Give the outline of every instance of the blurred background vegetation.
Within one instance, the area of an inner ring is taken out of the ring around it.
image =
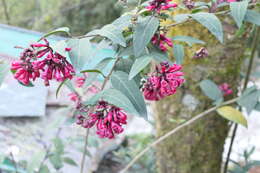
[[[95,28],[101,27],[105,24],[109,23],[119,16],[122,11],[122,3],[117,0],[51,0],[0,0],[0,23],[3,23],[39,31],[46,32],[58,27],[65,26],[69,27],[75,35],[83,34]]]

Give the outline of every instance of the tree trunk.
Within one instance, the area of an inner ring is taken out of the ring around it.
[[[178,90],[176,94],[153,104],[154,113],[155,113],[157,136],[161,136],[179,125],[174,120],[187,120],[209,108],[212,102],[204,96],[199,87],[199,82],[204,79],[210,79],[219,84],[223,82],[228,82],[236,94],[239,83],[240,67],[243,59],[243,55],[245,48],[245,39],[232,37],[234,33],[234,26],[225,24],[224,27],[226,37],[223,45],[217,42],[213,36],[208,31],[198,24],[191,22],[188,24],[184,24],[173,29],[170,34],[171,36],[182,35],[188,35],[205,41],[210,55],[207,59],[192,59],[193,53],[200,47],[190,48],[186,49],[185,61],[183,65],[183,69],[186,81],[183,87]],[[157,158],[158,173],[221,173],[222,156],[225,140],[228,134],[229,128],[228,122],[216,113],[212,113],[187,128],[183,129],[175,135],[167,139],[156,147]]]

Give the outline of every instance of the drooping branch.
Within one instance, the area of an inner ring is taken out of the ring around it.
[[[152,143],[149,145],[144,149],[137,155],[133,158],[131,162],[122,170],[121,171],[120,173],[126,173],[127,170],[139,159],[148,151],[153,147],[160,143],[166,139],[179,131],[184,128],[195,122],[203,117],[216,110],[221,106],[228,105],[236,102],[238,98],[235,98],[228,101],[222,103],[221,105],[213,107],[203,112],[192,118],[186,122],[168,132],[164,135],[160,137]]]

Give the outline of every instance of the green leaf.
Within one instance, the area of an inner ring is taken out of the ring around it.
[[[49,168],[45,165],[44,165],[40,168],[39,173],[50,173],[50,172]]]
[[[178,14],[174,16],[174,20],[179,23],[179,22],[183,22],[189,19],[189,14]]]
[[[148,55],[144,55],[144,56],[137,58],[131,68],[129,75],[129,80],[133,79],[137,74],[141,71],[152,61],[152,57]]]
[[[187,36],[176,36],[171,40],[176,41],[180,41],[185,42],[190,46],[192,46],[194,44],[205,44],[205,42],[201,40],[191,37]]]
[[[260,91],[257,90],[256,86],[253,86],[245,90],[239,98],[239,100],[237,102],[239,105],[246,108],[248,114],[252,113],[251,112],[256,106],[257,105]]]
[[[96,69],[87,69],[89,70],[84,70],[80,72],[83,73],[97,73],[101,74],[104,78],[106,77],[100,70]]]
[[[69,88],[71,92],[76,92],[76,90],[73,85],[71,80],[66,80],[64,84]]]
[[[260,13],[256,12],[258,11],[251,10],[247,10],[247,12],[245,16],[245,21],[255,24],[259,26],[260,26]]]
[[[107,58],[106,58],[99,62],[95,67],[95,69],[98,69],[96,70],[102,71],[114,58],[109,57]],[[89,77],[87,78],[84,85],[85,87],[88,86],[92,84],[92,82],[96,80],[99,74],[100,73],[91,73],[87,76]]]
[[[62,138],[57,137],[53,139],[53,141],[55,148],[55,152],[59,155],[64,154],[64,145],[62,140],[60,139]]]
[[[246,0],[238,2],[231,2],[230,5],[231,15],[234,19],[238,27],[240,28],[242,24],[246,14],[248,5],[248,1]]]
[[[151,49],[149,54],[152,58],[158,62],[166,62],[164,61],[170,62],[169,57],[168,59],[168,54],[164,52],[163,52],[157,48],[152,48],[154,49]]]
[[[184,47],[182,45],[176,44],[175,44],[173,48],[174,57],[175,57],[177,65],[178,64],[182,64],[183,63],[184,53]]]
[[[82,68],[84,67],[86,63],[91,57],[89,57],[90,52],[93,50],[93,47],[91,43],[89,38],[84,38],[82,39],[72,39],[68,40],[67,45],[72,49],[68,53],[70,57],[70,60],[73,66],[76,70],[76,72],[79,72],[83,70]]]
[[[123,29],[127,27],[131,24],[131,20],[132,16],[130,15],[123,15],[118,18],[112,23],[113,25],[118,27],[119,28]]]
[[[212,13],[200,12],[201,13],[192,14],[191,17],[200,23],[208,29],[222,44],[223,42],[223,30],[222,25],[218,18],[213,14]]]
[[[148,16],[150,17],[146,17],[141,20],[138,21],[135,28],[133,35],[133,41],[134,53],[136,57],[137,57],[141,56],[144,50],[147,45],[151,40],[156,31],[159,26],[159,20],[155,17]]]
[[[141,116],[146,119],[147,119],[147,111],[144,99],[139,89],[134,80],[128,80],[128,74],[124,72],[120,71],[116,71],[118,72],[114,72],[111,77],[111,83],[114,88],[120,91],[126,95],[133,105],[139,114]]]
[[[74,166],[78,166],[78,164],[72,159],[68,157],[64,157],[63,160],[64,162],[70,165]]]
[[[131,114],[138,115],[138,113],[136,109],[134,107],[130,101],[127,96],[126,96],[121,92],[119,90],[113,89],[107,89],[101,92],[100,92],[94,96],[84,103],[85,104],[89,105],[93,105],[98,102],[96,101],[103,100],[111,104],[121,108],[126,112]]]
[[[58,98],[58,96],[59,92],[62,87],[66,82],[68,79],[65,80],[59,84],[59,85],[56,91],[56,98]]]
[[[28,87],[34,87],[34,84],[31,82],[30,81],[28,85],[23,84],[23,83],[19,81],[17,82],[23,86]]]
[[[63,167],[63,163],[62,160],[61,155],[60,155],[56,153],[55,153],[49,157],[49,159],[54,168],[57,170],[61,169]]]
[[[247,127],[247,121],[241,112],[237,110],[230,106],[224,106],[222,107],[217,109],[218,114],[227,119],[236,123],[243,125],[245,127]]]
[[[65,40],[61,40],[63,41],[56,42],[55,44],[51,45],[52,50],[55,52],[56,52],[65,57],[68,57],[68,52],[64,49],[67,48],[68,48],[68,46]]]
[[[218,87],[213,81],[209,80],[204,80],[200,82],[200,87],[205,95],[211,99],[215,101],[217,101],[221,99],[223,99],[223,97],[222,93]]]
[[[126,42],[124,36],[123,38],[122,30],[121,30],[116,26],[112,24],[107,24],[109,25],[106,25],[102,28],[98,30],[95,30],[89,34],[94,34],[102,36],[107,38],[111,40],[114,44],[118,44],[124,47],[126,46]]]
[[[134,62],[132,59],[128,58],[124,59],[120,59],[116,65],[115,67],[115,71],[125,71],[123,72],[129,73]]]
[[[62,27],[57,29],[56,29],[42,36],[39,40],[39,41],[43,39],[44,38],[49,37],[47,36],[53,35],[59,33],[64,33],[70,36],[70,32],[69,34],[70,29],[67,27]]]
[[[29,173],[33,173],[36,169],[40,169],[39,168],[41,164],[41,163],[45,157],[46,153],[45,151],[39,151],[35,153],[32,153],[31,159],[30,160],[27,166],[27,170]]]

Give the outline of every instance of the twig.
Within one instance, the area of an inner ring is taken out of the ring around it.
[[[85,139],[84,150],[82,157],[81,164],[80,173],[83,173],[84,172],[84,168],[85,162],[87,151],[88,140],[89,132],[89,128],[87,128],[86,133]]]
[[[80,173],[83,173],[84,171],[84,167],[85,161],[87,150],[88,139],[89,133],[89,128],[87,128],[85,140],[84,150],[82,158],[81,163]],[[104,89],[112,74],[114,70],[116,65],[120,59],[120,57],[117,57],[116,60],[109,73],[105,78],[103,83],[101,87],[101,92]]]
[[[17,165],[12,152],[10,152],[10,155],[15,168],[15,173],[19,173],[18,170]]]
[[[260,27],[257,27],[255,32],[253,36],[252,50],[251,52],[249,65],[248,66],[245,81],[243,87],[242,92],[246,90],[246,88],[247,88],[251,73],[254,59],[256,50],[257,48],[258,42],[260,35]],[[224,172],[222,173],[227,173],[228,167],[229,162],[233,146],[237,131],[238,127],[238,124],[235,124],[235,126],[233,130],[230,145],[228,151],[228,152],[226,160],[224,167]],[[241,106],[239,108],[241,111]]]
[[[164,140],[177,132],[187,126],[198,120],[208,114],[214,111],[221,106],[227,105],[236,102],[238,98],[234,98],[234,99],[224,102],[219,106],[216,106],[209,109],[199,114],[181,125],[175,128],[168,132],[164,135],[160,137],[155,141],[149,145],[137,155],[132,160],[120,173],[124,173],[139,159],[151,148],[155,146]]]

